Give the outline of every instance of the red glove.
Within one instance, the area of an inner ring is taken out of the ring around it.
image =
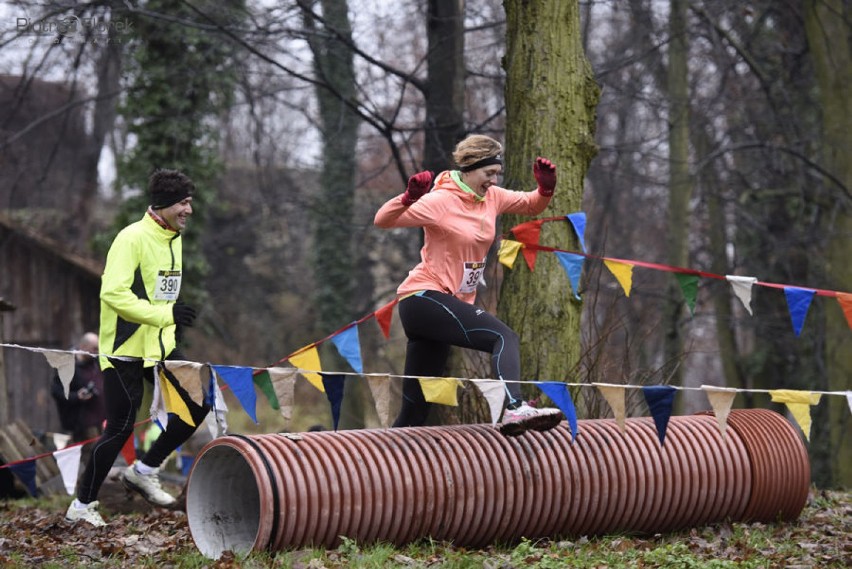
[[[402,197],[402,203],[406,206],[410,206],[428,192],[431,186],[434,174],[430,171],[423,171],[411,176],[408,181],[406,191]]]
[[[552,196],[554,192],[557,180],[556,171],[556,166],[549,160],[545,158],[537,157],[533,167],[533,172],[538,185],[538,192],[542,195],[548,197]]]

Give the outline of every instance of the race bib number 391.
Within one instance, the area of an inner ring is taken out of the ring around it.
[[[161,270],[158,273],[155,285],[154,298],[156,300],[176,301],[180,292],[181,282],[181,271],[171,271]]]
[[[464,271],[461,285],[458,292],[463,293],[470,293],[475,291],[477,284],[481,278],[486,265],[485,261],[479,262],[464,262]]]

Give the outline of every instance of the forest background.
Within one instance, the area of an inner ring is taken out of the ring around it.
[[[185,298],[201,310],[186,353],[198,362],[265,367],[386,304],[417,257],[421,238],[416,230],[381,231],[371,226],[376,207],[403,189],[408,176],[422,169],[447,170],[454,142],[475,131],[506,141],[505,187],[532,190],[531,162],[537,154],[549,157],[560,167],[557,194],[545,217],[585,211],[588,253],[828,290],[849,291],[852,105],[852,29],[849,3],[841,0],[765,1],[458,1],[302,0],[280,3],[155,0],[144,2],[39,3],[8,1],[0,6],[0,213],[100,262],[118,228],[142,216],[146,178],[154,166],[180,168],[200,187],[185,243]],[[716,385],[743,388],[734,405],[776,408],[761,389],[850,390],[852,333],[836,301],[817,297],[800,334],[794,333],[782,291],[758,288],[749,314],[723,281],[702,279],[691,311],[670,272],[636,269],[629,298],[601,262],[587,260],[579,289],[574,292],[554,255],[540,254],[533,273],[520,261],[507,271],[492,259],[479,301],[522,333],[524,377],[585,383]],[[835,396],[814,406],[809,448],[816,485],[848,487],[852,480],[848,402]],[[366,371],[400,374],[406,340],[395,322],[389,340],[364,326],[361,339]],[[341,428],[377,425],[367,390],[351,381]],[[293,429],[327,421],[325,398],[308,387],[298,393]],[[460,409],[441,410],[435,421],[486,420],[476,389],[463,389]],[[580,252],[582,247],[566,223],[544,225],[540,244]],[[478,354],[456,353],[452,376],[490,377],[489,361]],[[575,394],[580,417],[608,417],[609,409],[588,388]],[[708,408],[700,394],[681,392],[677,412],[690,413]],[[324,369],[348,369],[331,347],[323,346]],[[647,415],[638,392],[632,391],[630,414]],[[506,218],[503,231],[524,220]]]

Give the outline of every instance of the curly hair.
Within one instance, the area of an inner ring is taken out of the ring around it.
[[[463,168],[479,162],[481,160],[498,156],[503,152],[503,147],[501,143],[494,139],[485,135],[474,134],[467,137],[457,144],[452,155],[454,161],[458,167]]]

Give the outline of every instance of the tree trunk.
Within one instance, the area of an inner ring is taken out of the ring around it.
[[[504,4],[507,16],[507,51],[503,62],[507,75],[506,95],[507,119],[504,187],[530,191],[535,185],[531,167],[536,156],[547,156],[558,166],[557,192],[544,216],[557,216],[581,210],[583,182],[589,164],[597,150],[594,140],[596,108],[600,92],[582,48],[578,3],[558,0],[507,0]],[[498,307],[498,315],[521,336],[522,380],[577,380],[573,373],[579,365],[581,352],[580,320],[581,306],[573,297],[569,282],[554,254],[539,254],[534,275],[520,258],[512,270],[505,271]],[[579,245],[567,223],[544,224],[540,243],[564,249],[579,250]],[[503,231],[526,219],[507,215],[503,222]]]
[[[822,159],[827,170],[845,186],[847,197],[852,184],[852,163],[848,154],[852,146],[852,51],[850,21],[852,10],[844,0],[807,0],[805,12],[805,27],[818,85],[823,117]],[[840,397],[833,397],[815,409],[811,440],[828,442],[825,456],[828,468],[814,468],[814,482],[819,486],[850,486],[852,480],[852,424],[846,401]],[[849,263],[852,223],[849,200],[839,199],[831,225],[825,228],[830,240],[825,249],[826,272],[829,284],[836,290],[847,290],[852,282],[852,268]],[[829,390],[840,391],[849,389],[849,379],[852,375],[852,350],[849,345],[849,326],[840,308],[836,305],[826,307],[826,339],[825,348]]]
[[[425,91],[426,115],[424,158],[423,168],[437,172],[450,168],[452,163],[451,154],[455,145],[464,135],[463,115],[465,102],[464,83],[465,77],[464,52],[464,0],[430,0],[427,21],[429,50],[427,58],[428,66],[428,78]]]
[[[684,267],[688,265],[689,253],[688,231],[689,225],[689,204],[692,191],[689,169],[689,117],[688,44],[686,22],[687,2],[683,0],[671,0],[670,5],[667,87],[669,106],[669,192],[668,225],[669,264]],[[682,295],[675,278],[669,280],[668,298],[665,303],[667,316],[665,320],[666,326],[665,360],[667,374],[673,384],[681,385],[683,376],[683,351],[684,343],[680,328],[680,318],[683,311]]]

